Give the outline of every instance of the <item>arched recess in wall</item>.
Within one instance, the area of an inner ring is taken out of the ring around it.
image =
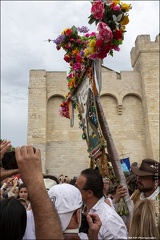
[[[123,120],[125,123],[126,124],[130,126],[130,130],[136,132],[140,130],[141,134],[143,129],[144,124],[143,117],[142,105],[142,101],[140,97],[141,96],[139,96],[135,94],[130,94],[132,93],[125,95],[122,100],[123,109],[122,111],[124,116],[126,115],[128,117],[124,117],[124,119]],[[139,138],[139,135],[138,136]]]
[[[109,128],[110,131],[114,142],[117,150],[120,153],[123,148],[123,146],[121,146],[121,143],[119,139],[119,132],[121,128],[121,117],[122,116],[118,115],[118,108],[117,110],[118,104],[118,100],[116,96],[111,94],[105,94],[100,97],[100,99],[104,114],[106,118]]]
[[[68,124],[69,120],[67,118],[60,116],[59,112],[59,108],[61,103],[64,98],[60,95],[54,95],[48,100],[47,105],[47,141],[59,141],[63,140],[63,131],[67,130],[68,128]]]
[[[114,117],[112,117],[117,115],[117,99],[115,95],[109,94],[104,94],[100,96],[100,100],[104,113],[104,114],[106,118],[108,123],[113,124],[113,121]]]
[[[60,95],[54,95],[48,100],[47,107],[47,134],[46,155],[46,159],[45,166],[47,174],[52,174],[58,177],[62,173],[66,175],[70,176],[70,174],[75,174],[71,176],[77,176],[82,169],[87,168],[88,164],[88,159],[87,146],[84,140],[82,140],[82,131],[83,130],[79,129],[79,125],[75,123],[75,127],[73,128],[70,127],[70,119],[66,118],[59,115],[59,107],[61,103],[64,98]],[[75,112],[75,118],[77,122],[79,120]]]
[[[141,161],[146,156],[145,143],[145,129],[143,113],[142,102],[141,97],[135,94],[128,94],[126,95],[125,95],[122,101],[123,110],[122,111],[122,117],[123,135],[121,138],[122,143],[126,146],[128,151],[132,153],[132,161]]]

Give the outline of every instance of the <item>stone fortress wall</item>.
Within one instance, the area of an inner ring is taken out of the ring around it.
[[[129,157],[131,163],[138,162],[145,158],[152,158],[159,161],[159,36],[158,34],[154,42],[151,42],[150,35],[138,35],[134,46],[131,50],[131,63],[134,71],[122,71],[118,73],[106,67],[102,66],[102,89],[100,99],[114,141],[119,154],[120,158]],[[28,110],[28,143],[40,148],[42,153],[42,157],[43,173],[57,175],[64,174],[71,177],[79,175],[80,171],[88,167],[90,163],[90,159],[88,157],[86,141],[82,139],[82,131],[79,127],[79,120],[77,116],[78,112],[75,111],[74,127],[71,129],[69,119],[59,116],[59,106],[63,99],[63,97],[68,91],[66,77],[66,72],[61,71],[31,70],[30,72]]]

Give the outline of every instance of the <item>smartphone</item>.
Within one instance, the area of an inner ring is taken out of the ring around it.
[[[16,161],[15,152],[14,150],[10,151],[7,151],[4,155],[2,159],[2,166],[5,170],[18,169],[18,166]],[[34,148],[33,149],[35,154],[36,149]]]
[[[18,169],[18,167],[15,156],[15,151],[9,151],[5,153],[2,159],[2,167],[6,170],[14,169]]]
[[[82,213],[81,216],[81,225],[79,231],[80,232],[82,232],[88,234],[89,225],[87,219],[86,220],[86,215]]]

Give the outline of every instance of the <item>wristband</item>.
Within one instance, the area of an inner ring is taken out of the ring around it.
[[[6,191],[6,187],[7,185],[8,184],[4,183],[1,188],[1,189],[5,189]]]

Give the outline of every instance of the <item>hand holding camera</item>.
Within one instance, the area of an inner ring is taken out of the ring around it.
[[[94,240],[94,239],[98,239],[98,234],[101,227],[102,223],[98,215],[99,214],[94,213],[90,213],[86,216],[89,227],[88,230],[88,238]]]
[[[6,140],[0,140],[0,159],[1,161],[4,155],[9,149],[11,146],[11,142]]]

